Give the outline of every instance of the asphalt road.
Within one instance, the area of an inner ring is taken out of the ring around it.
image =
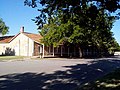
[[[120,67],[120,58],[118,57],[113,57],[115,58],[110,58],[92,59],[63,59],[65,58],[59,59],[49,59],[35,60],[11,61],[0,61],[0,90],[2,89],[9,90],[74,90],[76,87],[86,83],[90,81],[92,81],[110,72],[115,69]]]

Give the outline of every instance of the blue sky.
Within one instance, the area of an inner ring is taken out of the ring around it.
[[[27,6],[24,6],[24,0],[0,0],[0,18],[4,19],[3,20],[9,28],[9,35],[14,35],[18,33],[20,29],[21,26],[24,26],[26,32],[37,33],[38,33],[37,27],[34,22],[35,21],[30,20],[32,19],[36,16],[40,14],[39,13],[36,9],[31,8]]]
[[[39,13],[36,9],[31,8],[27,6],[24,6],[24,0],[0,0],[0,18],[4,19],[3,20],[9,28],[9,34],[7,35],[14,35],[18,33],[19,33],[20,27],[23,26],[24,26],[26,32],[37,33],[38,33],[37,27],[33,21],[30,19],[32,19],[36,16],[40,14]],[[119,20],[115,22],[112,30],[113,33],[115,38],[120,45],[120,20]]]

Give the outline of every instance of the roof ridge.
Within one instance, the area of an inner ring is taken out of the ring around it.
[[[35,34],[35,33],[24,32],[22,33],[31,34]],[[38,35],[39,35],[41,34],[36,34]]]
[[[9,37],[14,37],[16,35],[13,35],[9,36],[0,36],[0,38]]]

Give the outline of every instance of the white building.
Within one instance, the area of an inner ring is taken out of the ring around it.
[[[38,34],[28,33],[29,32],[24,32],[24,27],[21,27],[20,31],[21,32],[14,36],[6,36],[0,37],[0,55],[9,55],[24,56],[38,56],[41,50],[39,49],[41,49],[45,46],[41,43],[40,42],[40,38],[41,40],[42,36]],[[44,51],[43,49],[42,52]],[[44,52],[43,55],[44,57]]]

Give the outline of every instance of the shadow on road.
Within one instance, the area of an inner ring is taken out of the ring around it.
[[[103,59],[105,60],[92,61],[88,64],[78,64],[71,66],[63,66],[66,68],[71,68],[65,71],[57,71],[51,74],[39,73],[40,74],[28,72],[26,73],[17,73],[6,75],[0,76],[0,89],[11,90],[43,90],[72,90],[79,85],[92,81],[100,77],[101,77],[106,74],[115,69],[120,67],[120,61],[119,59],[115,60],[111,59]]]

